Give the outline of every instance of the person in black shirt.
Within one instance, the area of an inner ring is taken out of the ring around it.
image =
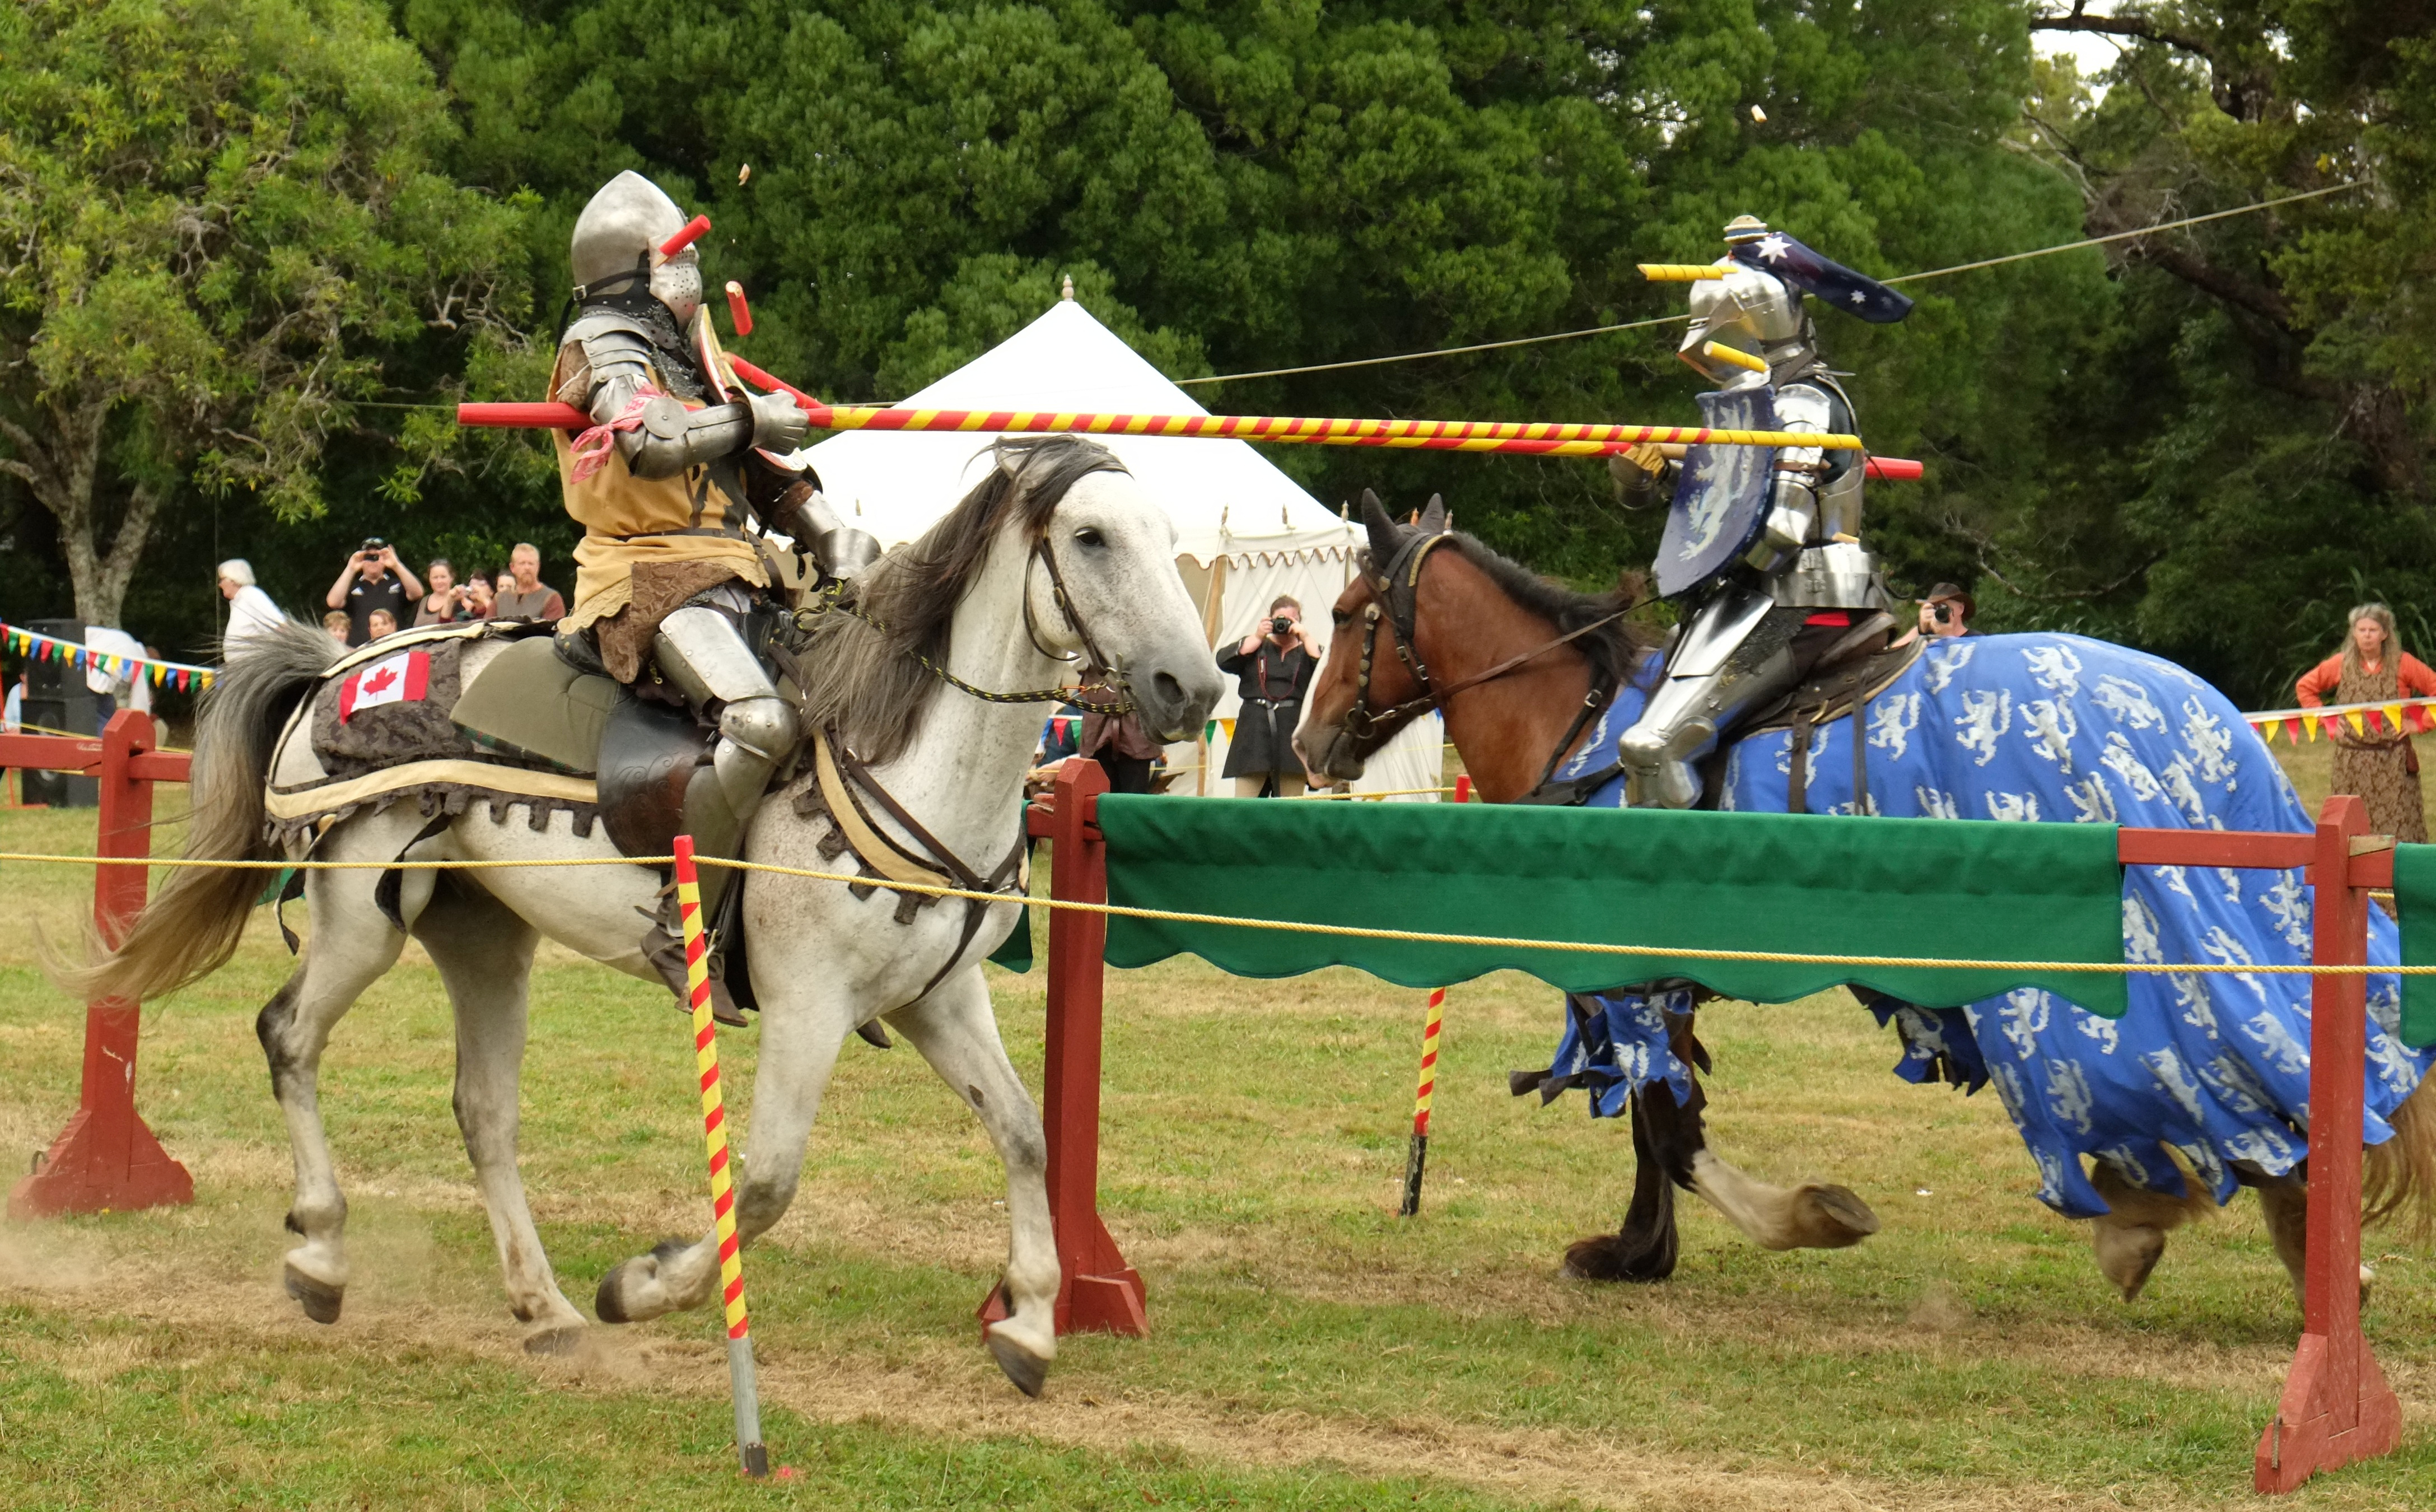
[[[1236,647],[1217,658],[1218,669],[1238,678],[1242,706],[1222,774],[1234,780],[1237,797],[1300,795],[1309,777],[1292,743],[1308,686],[1320,663],[1300,622],[1301,607],[1293,598],[1281,596],[1271,605],[1268,617]]]
[[[370,639],[369,620],[374,610],[388,609],[395,625],[411,621],[407,606],[424,597],[424,587],[403,565],[392,547],[378,538],[371,538],[354,554],[325,597],[327,608],[346,611],[350,618],[349,646],[362,646]]]

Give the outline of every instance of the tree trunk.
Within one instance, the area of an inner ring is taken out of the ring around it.
[[[78,615],[84,624],[117,627],[126,593],[162,502],[162,490],[148,484],[135,484],[126,512],[106,554],[96,541],[95,497],[105,429],[113,400],[104,398],[44,404],[47,433],[42,435],[0,418],[0,435],[9,440],[18,455],[0,458],[0,471],[19,478],[57,520]]]

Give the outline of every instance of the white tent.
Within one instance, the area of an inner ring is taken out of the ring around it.
[[[1314,642],[1326,648],[1330,606],[1350,580],[1363,531],[1320,503],[1247,443],[1239,441],[1099,435],[1174,520],[1178,533],[1178,566],[1213,649],[1242,640],[1281,594],[1300,600]],[[1044,409],[1154,414],[1209,412],[1069,298],[1001,344],[896,405],[899,408]],[[833,508],[890,547],[917,537],[984,477],[994,432],[857,432],[840,433],[796,456],[816,469]],[[1418,722],[1374,760],[1356,791],[1384,791],[1436,787],[1440,780],[1441,725],[1434,715]],[[1170,748],[1170,766],[1189,769],[1173,791],[1219,794],[1231,791],[1219,777],[1238,703],[1231,684],[1215,713],[1216,734],[1205,742]]]

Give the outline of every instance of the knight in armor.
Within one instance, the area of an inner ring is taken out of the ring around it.
[[[640,696],[684,704],[718,733],[710,758],[687,780],[680,826],[705,857],[734,857],[770,779],[798,744],[799,716],[757,656],[774,549],[745,529],[749,518],[803,545],[827,576],[848,576],[877,553],[871,538],[838,525],[810,473],[778,460],[803,443],[809,423],[792,397],[746,393],[724,360],[704,306],[700,263],[685,214],[658,185],[628,170],[598,191],[577,220],[570,242],[574,317],[560,338],[549,394],[586,412],[596,425],[575,439],[556,432],[555,444],[566,510],[583,528],[573,608],[557,628],[560,653],[580,666],[603,670]],[[643,933],[643,951],[684,1004],[687,971],[672,895]],[[713,866],[702,875],[704,918],[721,926],[736,873]],[[742,1022],[715,975],[714,997],[722,1019]]]
[[[1865,460],[1853,450],[1695,445],[1677,465],[1647,446],[1625,459],[1655,479],[1674,473],[1677,489],[1654,573],[1658,589],[1683,610],[1661,684],[1620,745],[1632,806],[1689,808],[1700,799],[1704,783],[1698,768],[1737,724],[1782,699],[1818,669],[1886,643],[1890,602],[1876,558],[1860,543]],[[1744,216],[1725,228],[1729,252],[1709,269],[1651,269],[1651,276],[1688,279],[1692,322],[1677,355],[1719,389],[1698,396],[1709,426],[1847,434],[1855,428],[1852,404],[1818,352],[1805,294],[1878,324],[1902,320],[1911,300]]]

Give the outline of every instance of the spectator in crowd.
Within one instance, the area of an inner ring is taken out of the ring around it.
[[[388,609],[376,609],[369,616],[367,643],[384,638],[396,633],[398,627],[394,617]]]
[[[375,609],[388,609],[393,625],[407,618],[407,606],[424,597],[424,586],[405,568],[392,547],[379,537],[365,539],[324,598],[327,608],[346,610],[350,619],[349,645],[361,645],[370,640],[369,618]]]
[[[495,593],[494,619],[553,623],[566,616],[566,606],[560,594],[539,581],[540,560],[538,549],[530,543],[519,543],[512,549],[509,574],[504,574]]]
[[[344,610],[333,610],[323,615],[322,623],[324,630],[339,646],[349,646],[352,625],[349,615]]]
[[[1087,709],[1083,715],[1076,754],[1097,761],[1103,768],[1113,792],[1150,793],[1154,765],[1163,753],[1163,744],[1146,734],[1133,713],[1113,714]],[[1108,672],[1087,669],[1077,699],[1084,704],[1117,704],[1122,698]]]
[[[1234,781],[1236,796],[1299,796],[1311,779],[1292,745],[1305,694],[1319,663],[1299,622],[1302,608],[1293,597],[1281,596],[1272,603],[1268,617],[1236,647],[1217,659],[1219,670],[1237,676],[1242,705],[1222,774]]]
[[[285,624],[286,617],[258,584],[249,562],[243,559],[230,559],[218,565],[218,586],[229,605],[229,617],[221,637],[221,654],[224,659],[241,651],[246,644]]]
[[[470,613],[470,600],[467,591],[456,584],[453,564],[446,558],[436,558],[428,563],[426,576],[426,589],[411,623],[417,627],[453,623],[478,617]]]
[[[2427,837],[2418,759],[2410,734],[2387,726],[2381,715],[2363,717],[2364,732],[2356,734],[2340,716],[2325,722],[2335,743],[2330,791],[2361,796],[2369,810],[2370,829],[2401,842],[2425,843]],[[2304,707],[2322,707],[2331,693],[2336,706],[2384,704],[2406,698],[2436,697],[2436,672],[2400,648],[2392,611],[2380,602],[2354,607],[2346,620],[2348,631],[2341,650],[2298,680],[2297,690]]]
[[[1970,594],[1953,582],[1938,582],[1918,602],[1917,625],[1893,642],[1894,646],[1905,645],[1922,638],[1958,638],[1980,634],[1969,627],[1969,621],[1975,614],[1975,600]]]
[[[127,632],[112,627],[89,625],[84,627],[84,644],[90,652],[123,659],[116,669],[106,669],[97,656],[89,660],[85,672],[87,686],[96,696],[96,734],[99,734],[119,707],[148,709],[148,690],[144,683],[142,661],[149,656],[147,647]]]
[[[494,617],[495,598],[492,577],[487,573],[477,571],[469,577],[462,595],[465,606],[465,618],[477,620],[488,620]]]

